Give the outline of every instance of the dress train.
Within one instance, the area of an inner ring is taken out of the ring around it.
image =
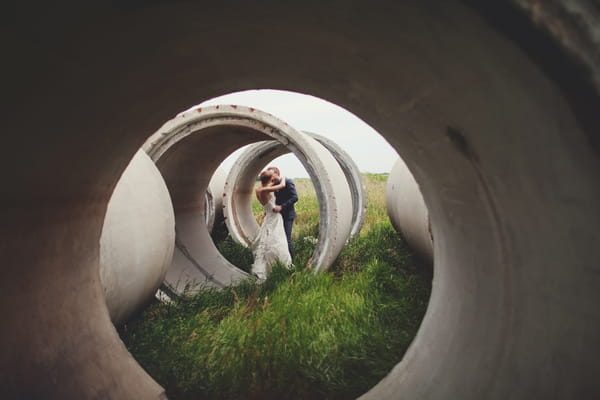
[[[278,260],[285,265],[289,266],[292,262],[288,247],[287,240],[283,224],[283,219],[280,213],[274,212],[275,202],[274,195],[269,200],[263,207],[265,216],[251,247],[254,254],[254,263],[252,266],[252,271],[259,279],[264,280],[270,271],[273,264]]]

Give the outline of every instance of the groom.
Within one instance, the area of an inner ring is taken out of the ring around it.
[[[298,197],[295,186],[292,180],[286,177],[285,183],[286,183],[284,188],[275,192],[276,206],[272,211],[281,213],[287,240],[289,252],[293,260],[294,257],[294,250],[291,238],[292,228],[296,212],[295,213],[294,203],[298,201]],[[280,172],[277,167],[270,167],[266,169],[273,172],[274,182],[279,183],[281,179]]]

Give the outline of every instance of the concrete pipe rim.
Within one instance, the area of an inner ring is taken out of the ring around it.
[[[224,189],[223,210],[228,229],[233,239],[247,247],[251,244],[258,229],[258,225],[252,213],[253,190],[256,176],[270,162],[278,156],[289,152],[296,154],[294,147],[285,145],[280,142],[271,140],[255,143],[247,147],[239,156],[229,172]],[[348,200],[350,186],[339,181],[345,179],[345,174],[336,159],[336,170],[330,169],[326,171],[314,165],[310,160],[316,160],[323,161],[323,155],[319,156],[315,153],[312,157],[307,157],[305,161],[299,157],[315,185],[319,206],[320,221],[319,226],[319,237],[316,248],[308,262],[308,266],[316,271],[327,269],[340,252],[349,235],[349,230],[353,221],[348,221],[352,216],[337,220],[328,216],[328,210],[334,210]],[[321,151],[328,151],[326,147],[306,134],[305,143],[302,147],[302,151],[308,154],[313,154],[318,145]],[[338,181],[337,186],[331,184],[331,173],[336,173],[334,181]],[[330,155],[330,162],[336,158]]]
[[[245,246],[249,246],[259,226],[246,216],[240,216],[240,213],[251,213],[251,197],[246,197],[235,201],[231,200],[232,188],[238,187],[240,178],[245,182],[249,176],[240,177],[238,171],[245,171],[247,164],[258,158],[270,165],[274,159],[289,152],[283,145],[276,141],[266,141],[249,146],[240,154],[235,164],[239,163],[228,177],[225,192],[227,193],[224,208],[225,219],[232,238],[237,242]],[[333,141],[315,133],[303,131],[315,139],[330,151],[344,172],[351,194],[352,213],[351,230],[348,236],[348,240],[358,233],[364,223],[366,211],[366,195],[363,181],[358,167],[347,153]],[[310,174],[310,179],[318,183],[318,178]],[[253,172],[257,175],[260,167],[256,166]],[[317,196],[319,205],[325,200]]]

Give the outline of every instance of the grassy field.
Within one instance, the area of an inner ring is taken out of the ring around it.
[[[369,204],[363,231],[347,244],[329,272],[316,274],[302,268],[315,246],[319,226],[318,203],[310,180],[295,179],[299,195],[293,238],[297,253],[294,272],[276,265],[265,283],[259,285],[249,281],[221,290],[207,289],[192,297],[181,298],[173,304],[154,303],[138,318],[120,328],[121,337],[136,359],[165,388],[170,399],[352,399],[366,391],[387,374],[401,358],[416,332],[425,311],[431,287],[431,267],[423,264],[408,249],[390,224],[385,208],[385,175],[364,175]],[[228,239],[218,242],[221,252],[238,266],[248,269],[252,262],[252,253]],[[260,215],[260,207],[255,206],[256,215]]]

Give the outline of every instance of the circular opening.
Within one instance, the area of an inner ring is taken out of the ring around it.
[[[352,225],[350,236],[356,235],[363,225],[367,206],[365,190],[360,173],[388,173],[398,158],[397,152],[377,132],[353,114],[334,104],[315,97],[292,92],[273,90],[252,90],[217,97],[200,104],[204,106],[219,104],[239,104],[254,107],[278,116],[283,120],[315,138],[331,152],[341,166],[351,191],[352,203]],[[309,178],[309,174],[297,157],[290,153],[271,161],[271,165],[281,165],[280,169],[290,176],[300,178]],[[228,157],[221,166],[229,170],[242,153],[241,148]],[[234,236],[240,243],[249,244],[244,234]]]
[[[312,111],[310,120],[313,124],[311,130],[322,130],[328,125],[330,130],[341,129],[344,134],[338,134],[339,140],[353,144],[344,149],[334,139],[312,133],[304,133],[297,139],[292,131],[288,136],[272,135],[275,139],[254,143],[235,151],[218,166],[217,171],[222,170],[228,174],[222,192],[224,215],[230,233],[235,232],[236,240],[248,247],[253,241],[253,229],[257,231],[259,224],[252,209],[253,190],[258,172],[269,165],[276,165],[281,169],[283,174],[298,180],[299,196],[306,197],[306,208],[300,201],[296,210],[298,217],[294,227],[296,247],[300,250],[301,256],[295,258],[296,273],[301,274],[305,268],[317,269],[320,252],[319,242],[334,243],[332,224],[346,224],[345,233],[338,233],[341,240],[336,253],[329,255],[328,263],[336,262],[335,271],[331,276],[345,277],[340,282],[330,283],[332,292],[339,291],[339,298],[324,298],[315,304],[316,309],[311,311],[321,315],[320,319],[332,319],[322,322],[322,333],[312,333],[318,336],[327,331],[345,329],[354,334],[358,332],[364,337],[348,344],[340,331],[332,344],[343,346],[349,345],[352,353],[340,357],[349,360],[354,359],[357,368],[364,368],[364,379],[370,379],[370,384],[364,387],[364,381],[359,391],[355,387],[358,383],[345,380],[343,386],[337,387],[336,392],[351,393],[355,396],[366,390],[389,371],[405,349],[415,333],[424,312],[424,306],[427,302],[431,276],[429,271],[416,271],[417,268],[425,268],[424,264],[413,264],[409,262],[401,261],[411,257],[405,245],[401,250],[398,239],[393,239],[394,233],[385,210],[385,182],[389,175],[389,164],[399,156],[384,140],[380,146],[375,145],[374,132],[354,116],[350,118],[343,114],[333,122],[327,120],[320,125],[314,122],[316,111]],[[217,137],[221,138],[221,143],[226,145],[228,151],[234,147],[224,143],[223,136],[228,130],[235,129],[240,126],[236,119],[239,112],[261,116],[261,111],[253,102],[245,110],[242,105],[227,105],[228,97],[213,100],[214,106],[203,103],[179,114],[175,120],[169,122],[147,141],[146,148],[162,171],[167,171],[166,176],[167,186],[173,187],[180,184],[182,174],[195,173],[187,162],[176,163],[177,168],[161,164],[162,157],[171,160],[178,158],[175,151],[183,153],[187,159],[195,160],[199,158],[205,160],[208,155],[217,151],[214,147],[204,157],[201,151],[206,151],[207,143]],[[277,304],[277,291],[265,293],[265,289],[254,289],[262,306],[251,305],[258,300],[251,296],[244,299],[242,293],[240,303],[235,307],[247,307],[253,315],[268,315],[267,299]],[[357,325],[356,320],[360,321],[360,317],[339,318],[345,325],[336,325],[338,320],[329,314],[330,308],[322,309],[322,304],[332,300],[331,307],[338,313],[364,312],[376,318],[365,325]],[[273,91],[256,91],[267,96],[272,103],[280,105],[286,103],[281,98],[294,99],[297,107],[300,99],[309,99],[309,104],[316,102],[314,98],[293,93]],[[130,332],[125,341],[133,350],[135,355],[140,357],[140,349],[136,347],[136,327],[143,326],[144,321],[136,320],[125,329]],[[384,321],[398,319],[392,314],[401,312],[399,306],[402,301],[410,304],[405,312],[411,315],[402,325],[389,324]],[[277,161],[285,162],[279,154],[289,152],[291,147],[293,153],[302,157],[301,169],[291,163],[277,165]],[[335,191],[330,193],[318,188],[330,184],[330,175],[335,176],[337,181],[345,184],[345,192]],[[212,242],[223,255],[223,251],[229,251],[234,257],[226,256],[234,266],[239,258],[240,250],[228,248],[217,241]],[[394,295],[384,294],[380,287],[387,285],[398,285],[405,279],[406,287],[413,286],[404,292],[399,289]],[[370,304],[370,309],[354,308],[342,300],[346,296],[356,296],[363,302]],[[159,368],[148,365],[149,359],[142,357],[147,362],[143,365],[162,382],[172,382],[175,377],[165,378]],[[175,207],[175,214],[179,217],[179,221],[188,219],[190,212],[189,201],[185,201],[186,207]],[[259,365],[280,362],[280,353],[255,359]],[[195,237],[190,236],[183,239],[179,236],[177,246],[181,249],[184,240],[186,250],[193,245],[192,240],[204,240],[205,236]],[[228,282],[215,282],[226,292],[243,290],[233,281]],[[318,278],[320,281],[306,287],[303,295],[311,292],[318,293],[318,287],[331,278]],[[336,212],[340,207],[344,208],[346,221],[329,218],[328,212]],[[316,394],[312,388],[311,379],[304,378],[304,387],[300,386],[297,389],[303,392]],[[185,317],[193,320],[215,310],[201,307],[199,313]],[[283,288],[294,287],[293,280],[307,278],[294,278],[293,274],[289,281],[278,279]],[[326,374],[318,368],[312,366],[314,372],[321,380],[323,385],[328,378]],[[212,199],[220,197],[218,188],[209,186],[212,195],[203,197]],[[158,313],[167,311],[159,306],[150,312],[151,320],[156,319]],[[374,380],[372,373],[366,365],[373,362],[378,366],[373,369],[379,371]],[[318,101],[329,109],[336,109],[339,116],[341,108],[322,101]],[[322,163],[327,154],[334,164],[315,164],[315,159]],[[204,287],[200,287],[196,293],[199,298],[205,299]],[[229,390],[239,390],[239,382],[230,382]],[[373,163],[372,151],[380,155],[379,163]],[[301,358],[290,361],[297,364],[300,372],[303,362]],[[201,265],[201,259],[196,259],[204,274],[210,267]],[[229,351],[244,353],[244,348],[232,347]],[[184,140],[201,152],[199,157],[194,149],[184,145]],[[289,346],[292,353],[293,343],[282,340],[282,345]],[[242,327],[238,335],[248,335],[254,330],[244,331]],[[315,177],[319,187],[314,187],[309,177]],[[307,249],[316,249],[311,259],[307,254]],[[253,386],[249,384],[248,391],[265,390]],[[329,199],[340,200],[345,194],[346,200],[338,204]],[[162,143],[166,143],[176,150],[171,153]],[[361,236],[361,228],[366,220],[366,233]],[[354,281],[356,287],[346,286],[344,282]],[[386,304],[395,311],[382,312]],[[240,94],[235,94],[233,100],[241,103]],[[362,280],[368,280],[372,286],[365,288]],[[386,359],[377,364],[377,358],[384,354]],[[310,107],[298,107],[305,112],[311,112]],[[325,213],[315,201],[325,204]],[[283,121],[287,130],[291,129],[289,121]],[[330,392],[333,387],[325,386],[321,390]],[[313,328],[320,324],[306,320]],[[333,368],[339,368],[341,364],[333,361]],[[215,385],[218,389],[218,381],[211,381],[208,385]],[[384,303],[371,303],[376,297]],[[198,325],[196,332],[204,330],[203,325]],[[221,362],[213,361],[220,365],[228,365],[223,359]],[[369,347],[374,354],[365,356]],[[199,392],[195,395],[209,395],[209,392]],[[256,99],[256,92],[246,92]],[[185,135],[181,140],[175,140],[177,135]],[[195,179],[186,178],[184,182],[194,182]],[[166,364],[162,361],[154,360],[154,364]],[[338,171],[336,176],[332,166],[335,164]],[[419,298],[416,302],[406,300],[415,297]],[[356,374],[352,369],[348,367],[347,373]],[[203,165],[197,164],[198,171],[203,170]],[[308,225],[302,223],[303,218],[310,221]],[[415,280],[407,279],[406,274],[415,277]],[[189,282],[182,281],[183,287],[188,287]],[[328,166],[332,169],[322,171],[323,166]],[[177,183],[168,178],[177,176]],[[177,390],[178,386],[174,385],[168,390]],[[201,138],[204,134],[203,140],[192,138],[196,135]],[[419,285],[412,285],[412,283],[419,279]],[[201,341],[210,339],[202,337],[196,340]],[[261,117],[256,116],[258,121],[265,122]],[[359,138],[352,137],[357,130]],[[303,192],[312,189],[312,195]],[[351,237],[351,228],[357,229]],[[381,365],[387,365],[387,369],[381,370]],[[369,149],[365,152],[366,143],[369,143]],[[276,393],[282,389],[271,388]],[[367,193],[370,197],[370,202],[365,198]],[[228,212],[228,208],[233,208],[235,212]],[[203,250],[207,251],[207,245],[203,244]],[[180,187],[172,192],[183,191]],[[321,266],[323,270],[327,268],[328,264]],[[250,348],[255,343],[246,343]],[[208,353],[214,353],[209,349],[204,349]],[[272,330],[270,334],[280,335]],[[173,203],[177,204],[177,194]],[[167,285],[172,286],[167,277]],[[169,333],[177,335],[177,330]],[[390,364],[389,354],[393,354]],[[202,370],[202,366],[197,365],[198,370]],[[301,385],[300,381],[291,384]],[[206,212],[206,203],[202,209]],[[344,248],[348,240],[352,241]],[[402,340],[393,340],[401,336]],[[180,352],[176,348],[170,351]],[[327,112],[322,116],[327,119]],[[355,158],[362,160],[355,163]],[[325,215],[326,224],[322,223]],[[255,317],[260,322],[262,317]],[[356,356],[363,353],[363,358]],[[240,360],[240,367],[245,368]],[[262,382],[259,376],[256,381]],[[315,151],[316,157],[310,153]],[[287,175],[287,171],[291,171],[291,175]],[[196,215],[197,209],[191,214]],[[203,114],[200,120],[198,114]],[[317,146],[314,151],[311,146]],[[203,355],[197,355],[201,360]],[[354,187],[350,190],[351,182]],[[168,313],[173,314],[172,308]],[[199,198],[195,192],[195,199]],[[325,234],[321,230],[324,226]],[[207,293],[214,293],[210,289]],[[310,347],[308,341],[305,346]],[[386,352],[381,353],[384,347]],[[254,307],[261,309],[255,311]],[[163,327],[165,322],[160,322]],[[351,192],[354,196],[348,196]],[[339,254],[345,250],[345,254]],[[244,326],[241,320],[240,326]],[[181,308],[185,309],[184,303]],[[230,284],[234,285],[232,290]],[[189,250],[186,256],[190,255]],[[183,364],[188,366],[193,364]]]

